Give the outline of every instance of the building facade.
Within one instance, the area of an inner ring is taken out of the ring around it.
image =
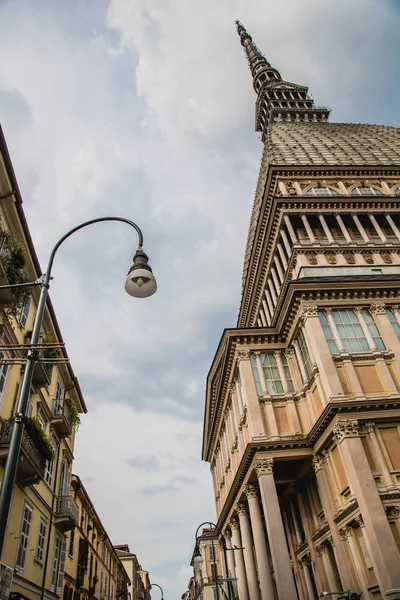
[[[222,551],[218,539],[218,532],[213,528],[203,528],[202,532],[197,538],[191,563],[193,570],[193,578],[189,581],[188,590],[190,594],[188,598],[195,600],[223,600],[226,596],[226,584],[221,580],[225,578],[224,562]]]
[[[78,510],[78,526],[70,532],[67,543],[66,554],[65,579],[63,591],[63,600],[128,600],[130,580],[128,575],[102,524],[91,500],[81,480],[77,475],[72,475],[71,488]]]
[[[135,554],[131,552],[128,544],[113,545],[118,556],[128,575],[130,584],[128,596],[130,600],[150,600],[150,588],[151,584],[148,572],[143,570]]]
[[[229,575],[237,578],[239,600],[305,600],[317,598],[324,591],[348,590],[364,599],[400,599],[400,208],[400,129],[382,126],[329,123],[329,109],[316,106],[306,87],[284,81],[279,72],[268,63],[240,22],[237,29],[248,60],[256,94],[256,128],[261,134],[264,148],[245,252],[241,300],[237,327],[223,332],[207,381],[202,457],[211,467],[218,521],[228,543]]]
[[[59,597],[62,593],[65,559],[66,532],[77,524],[77,506],[69,490],[76,428],[79,423],[79,413],[86,412],[86,407],[78,382],[70,365],[52,304],[48,301],[44,317],[42,336],[39,352],[40,358],[35,365],[27,416],[25,420],[16,479],[1,561],[13,571],[11,590],[12,598],[27,598],[34,600]],[[36,287],[14,293],[9,290],[0,289],[0,480],[3,475],[3,468],[8,455],[18,398],[20,383],[27,354],[27,345],[31,332],[40,289]],[[34,248],[22,206],[22,200],[3,134],[0,127],[0,285],[36,281],[42,273]]]

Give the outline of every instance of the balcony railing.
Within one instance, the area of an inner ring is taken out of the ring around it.
[[[17,478],[22,485],[26,485],[38,482],[44,478],[46,463],[51,457],[48,449],[45,443],[29,420],[26,420],[23,425],[23,431],[21,443],[21,448],[17,471]],[[14,419],[10,419],[1,421],[0,436],[0,459],[4,461],[7,455],[8,455],[12,432],[14,425]]]
[[[68,495],[66,496],[60,496],[57,498],[55,519],[56,526],[64,532],[72,529],[79,524],[79,509],[77,504],[72,496]]]
[[[69,407],[65,400],[63,401],[57,398],[53,399],[52,414],[52,419],[51,424],[53,428],[60,437],[69,437],[72,432],[72,421],[71,412]]]

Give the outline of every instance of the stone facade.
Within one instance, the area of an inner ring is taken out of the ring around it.
[[[228,575],[236,578],[240,600],[305,600],[317,598],[322,591],[350,590],[364,599],[400,598],[400,229],[400,130],[388,127],[327,123],[328,115],[310,103],[307,88],[282,81],[278,72],[267,62],[240,23],[238,31],[247,56],[257,94],[256,122],[265,144],[250,226],[243,270],[243,289],[237,328],[225,330],[208,375],[202,458],[210,463],[219,525],[232,549]]]

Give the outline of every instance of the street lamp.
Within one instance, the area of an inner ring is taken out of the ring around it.
[[[232,600],[232,595],[229,577],[228,565],[227,556],[227,550],[226,546],[225,539],[219,527],[215,524],[211,522],[204,522],[197,528],[195,536],[195,548],[193,558],[193,564],[202,564],[204,560],[201,554],[200,549],[198,542],[198,533],[201,527],[208,525],[213,528],[216,529],[221,537],[224,559],[225,570],[227,578],[228,598]],[[218,571],[216,574],[216,582],[217,600],[220,600],[220,591],[218,585]],[[214,549],[214,543],[212,538],[212,546]]]
[[[161,592],[161,600],[164,600],[164,597],[163,590],[160,585],[156,584],[149,584],[151,585],[147,588],[146,592],[149,588],[150,589],[155,586],[159,588]]]
[[[141,230],[133,221],[120,217],[103,217],[87,221],[75,227],[66,233],[56,244],[51,252],[46,272],[39,280],[31,283],[0,286],[0,289],[40,285],[41,292],[34,321],[26,365],[21,385],[21,390],[17,408],[14,418],[14,422],[4,474],[0,492],[0,559],[2,553],[11,503],[13,489],[18,463],[24,424],[35,363],[39,357],[39,352],[35,346],[39,341],[51,277],[51,272],[56,252],[62,243],[75,232],[92,224],[105,221],[118,221],[128,224],[136,230],[139,239],[138,248],[133,259],[133,264],[128,274],[125,285],[125,289],[129,295],[140,298],[152,296],[157,288],[156,281],[148,264],[148,258],[142,249],[143,243],[143,236]]]

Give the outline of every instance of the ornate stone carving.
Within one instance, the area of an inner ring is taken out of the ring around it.
[[[324,255],[327,262],[327,263],[332,265],[337,263],[337,258],[335,253],[331,252],[325,252]]]
[[[312,458],[312,463],[314,470],[316,473],[323,468],[324,460],[323,456],[319,454],[315,454]]]
[[[232,394],[236,392],[236,386],[234,382],[231,382],[228,387],[228,390],[230,394]]]
[[[258,498],[258,491],[256,486],[255,485],[247,484],[243,489],[244,493],[246,494],[247,498]]]
[[[362,251],[361,254],[367,264],[374,264],[374,257],[372,252],[370,251]]]
[[[327,552],[327,548],[325,543],[323,543],[315,547],[318,556],[322,556],[321,555],[326,553]]]
[[[364,522],[361,514],[359,515],[355,518],[355,520],[360,527],[364,527]]]
[[[305,254],[307,261],[310,265],[317,265],[318,263],[318,256],[316,252],[306,252]]]
[[[377,303],[372,303],[369,308],[371,313],[374,315],[385,314],[386,314],[386,309],[385,311],[386,306],[385,303],[381,302],[375,302]]]
[[[229,528],[225,528],[223,531],[223,537],[224,537],[226,541],[230,541],[232,536],[231,530]]]
[[[308,553],[306,554],[300,558],[300,561],[304,564],[302,565],[311,566],[311,555],[312,554]]]
[[[342,541],[344,541],[349,537],[351,536],[353,532],[351,527],[349,526],[345,526],[339,530],[340,537]]]
[[[297,195],[297,192],[292,181],[288,181],[286,182],[285,183],[286,189],[289,195]]]
[[[217,502],[220,498],[220,492],[218,491],[216,495],[216,500]]]
[[[393,262],[393,260],[390,252],[386,251],[381,251],[380,254],[384,263],[387,264],[392,264]]]
[[[238,503],[237,505],[236,503],[235,509],[238,515],[246,515],[248,514],[248,510],[247,506],[243,503]]]
[[[314,304],[302,304],[300,309],[301,311],[301,318],[304,320],[308,318],[309,317],[317,317],[318,315],[318,309],[317,305],[313,303]]]
[[[295,352],[294,348],[292,347],[288,347],[285,351],[284,353],[286,357],[288,360],[294,356]]]
[[[250,354],[250,349],[246,347],[237,347],[236,350],[235,356],[237,361],[239,362],[243,360],[249,360]]]
[[[359,433],[359,424],[357,420],[346,420],[342,421],[339,421],[335,427],[334,426],[333,433],[334,437],[337,444],[341,443],[344,438],[349,437],[358,437]]]
[[[355,264],[356,262],[355,256],[353,252],[347,251],[349,252],[344,252],[343,254],[345,261],[349,264]]]
[[[389,519],[393,519],[394,518],[396,519],[400,517],[400,506],[386,506],[385,509],[386,514]]]
[[[273,474],[273,458],[265,458],[263,459],[257,459],[254,464],[254,468],[256,472],[258,477],[265,475]]]
[[[364,422],[364,429],[366,433],[373,433],[375,428],[375,423],[373,422]]]
[[[237,518],[235,517],[231,517],[228,524],[229,524],[231,531],[239,528],[239,523]]]

